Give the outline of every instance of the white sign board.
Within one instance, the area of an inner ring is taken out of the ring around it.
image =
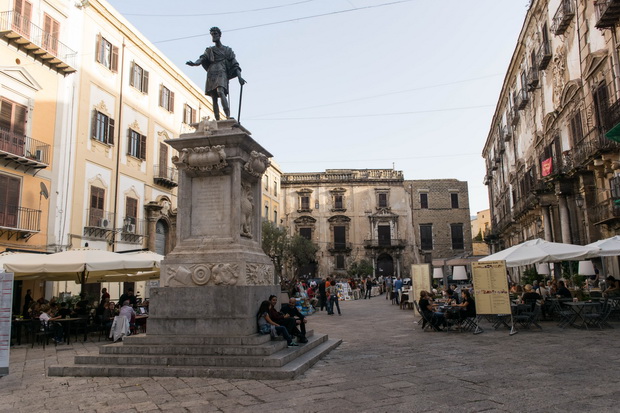
[[[11,337],[11,321],[12,311],[13,289],[13,273],[8,273],[0,272],[0,376],[8,375],[9,371],[9,357]]]

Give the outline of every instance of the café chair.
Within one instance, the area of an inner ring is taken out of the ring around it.
[[[575,317],[573,310],[563,308],[559,300],[553,300],[553,314],[559,318],[558,326],[563,329],[570,325],[573,321]]]
[[[32,344],[32,349],[35,343],[41,343],[44,349],[47,344],[49,344],[49,339],[52,334],[51,330],[48,325],[48,324],[37,318],[31,320],[30,332]]]
[[[425,330],[429,328],[435,331],[439,331],[440,330],[436,327],[435,327],[431,321],[431,316],[427,316],[424,312],[422,312],[419,306],[419,304],[415,299],[413,302],[416,309],[419,314],[421,315],[422,319],[422,328],[424,332]]]
[[[536,322],[541,312],[541,308],[540,305],[534,304],[534,311],[524,311],[521,313],[513,316],[513,321],[521,326],[521,327],[529,329],[533,325],[537,327],[542,330],[542,327]]]
[[[589,329],[589,327],[597,327],[601,329],[605,327],[613,327],[606,322],[612,310],[612,306],[608,299],[605,299],[603,303],[598,307],[598,309],[590,313],[587,313],[583,315],[585,323],[586,329]]]

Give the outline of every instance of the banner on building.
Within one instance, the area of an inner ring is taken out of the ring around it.
[[[495,261],[478,262],[472,263],[472,275],[477,314],[511,314],[510,300],[508,283],[506,265],[505,260]]]
[[[432,287],[431,282],[430,268],[430,264],[413,264],[411,268],[412,280],[412,296],[410,297],[410,301],[419,299],[419,293],[423,290],[427,291],[431,291]]]
[[[13,287],[14,273],[8,273],[0,272],[0,376],[8,375],[9,371],[9,357],[11,337],[11,331],[13,291]]]
[[[541,168],[542,176],[544,177],[550,175],[552,172],[553,165],[551,156],[550,158],[549,158],[543,161],[542,160]]]

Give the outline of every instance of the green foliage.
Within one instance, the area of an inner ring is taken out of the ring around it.
[[[286,228],[282,227],[277,227],[274,223],[267,221],[263,221],[262,228],[262,248],[266,255],[270,257],[274,265],[276,274],[280,279],[282,284],[288,284],[293,283],[296,279],[296,274],[300,268],[314,261],[319,248],[318,246],[300,235],[289,236]]]
[[[373,274],[373,267],[370,261],[362,259],[351,264],[347,272],[350,277],[360,278],[369,276]]]
[[[481,228],[478,233],[473,239],[474,242],[482,242],[483,240],[483,236]]]
[[[537,280],[539,282],[544,279],[544,275],[538,274],[535,267],[531,268],[529,268],[525,270],[521,279],[523,285],[529,284],[533,284],[533,281]]]

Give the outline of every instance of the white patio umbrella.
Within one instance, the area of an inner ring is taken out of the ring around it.
[[[606,239],[599,240],[585,246],[598,248],[598,250],[591,253],[587,258],[597,257],[612,256],[616,256],[620,255],[620,234]]]
[[[30,254],[22,259],[3,263],[6,271],[15,273],[15,279],[43,279],[51,281],[59,281],[66,280],[84,284],[89,281],[89,277],[103,276],[114,273],[123,274],[136,273],[140,271],[151,271],[156,267],[155,262],[151,257],[142,258],[136,255],[121,254],[89,248],[83,248],[46,255]]]
[[[479,261],[488,261],[505,260],[508,267],[514,267],[542,262],[555,262],[567,260],[581,260],[597,250],[597,247],[586,246],[582,246],[570,244],[549,242],[541,239],[535,239],[524,242],[483,258]]]

